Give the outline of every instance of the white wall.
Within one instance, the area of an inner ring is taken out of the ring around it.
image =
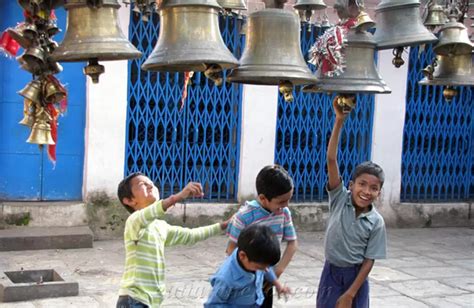
[[[379,73],[387,84],[392,89],[392,94],[382,94],[376,95],[375,104],[372,149],[372,161],[376,162],[384,169],[386,178],[381,197],[380,202],[387,210],[391,204],[398,204],[400,200],[401,176],[402,147],[403,143],[403,133],[405,113],[405,102],[407,81],[408,63],[408,56],[406,52],[402,55],[406,63],[399,68],[395,68],[392,64],[392,49],[379,51],[378,64]]]
[[[261,168],[267,165],[274,163],[274,156],[276,133],[276,127],[278,100],[278,88],[274,86],[243,85],[242,112],[241,140],[240,151],[240,163],[238,189],[238,200],[240,201],[248,198],[256,193],[255,183],[256,177]]]
[[[90,193],[96,191],[103,191],[111,196],[115,196],[118,182],[123,178],[124,168],[127,98],[128,66],[127,61],[109,61],[99,63],[105,66],[105,73],[101,75],[98,84],[93,84],[89,77],[87,77],[87,100],[85,142],[85,151],[83,197],[85,201]],[[125,37],[128,38],[128,30],[130,14],[130,7],[121,6],[119,13],[120,24]]]

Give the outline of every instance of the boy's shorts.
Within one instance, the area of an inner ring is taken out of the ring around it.
[[[355,279],[360,269],[361,265],[356,265],[349,267],[338,267],[333,265],[326,261],[322,272],[318,290],[316,308],[334,308],[338,299],[346,291],[347,291]],[[367,279],[366,279],[360,288],[353,300],[352,305],[353,308],[369,308],[369,285]]]
[[[116,308],[148,308],[148,306],[138,301],[127,295],[123,296],[119,296],[119,298],[117,302]]]

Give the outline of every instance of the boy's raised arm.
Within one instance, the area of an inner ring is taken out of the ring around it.
[[[347,114],[343,113],[342,109],[337,103],[337,97],[333,101],[333,108],[336,115],[332,132],[329,141],[327,151],[327,157],[328,179],[328,189],[331,190],[335,189],[341,182],[337,159],[338,150],[341,131]]]
[[[155,219],[159,219],[164,216],[166,211],[177,202],[183,201],[189,197],[202,197],[203,195],[201,183],[189,182],[182,191],[163,200],[158,200],[153,204],[141,210],[134,213],[127,219],[125,233],[126,233],[126,237],[132,240],[138,240],[140,230],[144,228]]]

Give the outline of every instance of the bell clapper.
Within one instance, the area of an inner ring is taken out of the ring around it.
[[[89,76],[90,77],[91,77],[93,83],[97,84],[99,81],[99,76],[106,71],[104,66],[99,64],[97,59],[95,57],[94,59],[90,59],[87,66],[83,69],[84,74]]]
[[[284,100],[287,102],[292,102],[294,99],[292,92],[293,92],[293,86],[291,82],[289,81],[283,81],[279,83],[279,92],[284,95]]]
[[[337,104],[342,108],[342,112],[345,114],[349,114],[356,105],[356,98],[355,94],[339,94],[336,98]]]
[[[446,101],[448,102],[452,101],[453,98],[457,95],[458,91],[454,88],[450,86],[447,86],[443,91],[443,95]]]
[[[206,67],[206,71],[205,69],[204,74],[206,77],[214,82],[216,86],[221,86],[223,82],[222,68],[217,64],[207,64]]]
[[[402,58],[402,54],[404,50],[404,47],[398,47],[394,49],[393,48],[393,53],[394,57],[392,60],[392,64],[397,68],[401,67],[405,62]]]

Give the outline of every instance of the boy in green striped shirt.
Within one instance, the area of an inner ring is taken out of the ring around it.
[[[150,179],[141,173],[133,173],[121,181],[118,187],[118,197],[120,201],[131,214],[126,222],[124,234],[125,254],[125,269],[120,286],[117,308],[146,307],[159,307],[164,298],[165,290],[164,276],[165,272],[164,253],[164,247],[182,244],[189,245],[218,234],[227,227],[227,221],[203,227],[190,229],[171,225],[160,219],[164,216],[166,210],[178,202],[190,197],[203,197],[201,183],[190,182],[181,192],[166,199],[160,201],[158,189]]]

